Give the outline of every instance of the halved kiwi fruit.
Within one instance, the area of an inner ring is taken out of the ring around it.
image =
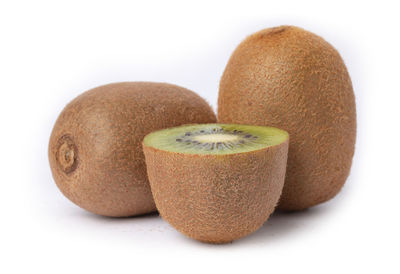
[[[277,128],[256,126],[225,124],[200,124],[198,125],[188,125],[161,130],[149,134],[144,138],[143,145],[150,185],[157,208],[163,218],[178,230],[189,237],[205,242],[218,243],[230,242],[256,231],[268,218],[273,211],[279,199],[283,187],[286,167],[289,134],[285,131]]]

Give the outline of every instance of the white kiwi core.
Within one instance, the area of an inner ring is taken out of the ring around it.
[[[193,139],[200,142],[208,142],[213,143],[222,142],[226,142],[235,141],[239,139],[239,137],[235,135],[223,134],[205,134],[207,135],[202,135],[194,136]]]

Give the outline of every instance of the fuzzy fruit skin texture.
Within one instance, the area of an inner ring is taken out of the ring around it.
[[[118,217],[138,215],[156,211],[146,173],[146,167],[141,143],[145,135],[153,131],[169,127],[192,123],[204,123],[215,122],[216,118],[211,108],[206,101],[190,90],[170,84],[145,82],[125,82],[111,84],[95,88],[84,93],[76,98],[66,106],[58,118],[52,132],[49,145],[48,156],[54,180],[61,191],[66,197],[79,206],[93,213],[108,216]]]
[[[283,143],[260,150],[249,152],[224,155],[201,155],[177,153],[165,151],[144,145],[144,150],[149,180],[156,205],[162,217],[179,231],[187,236],[203,242],[214,243],[226,243],[243,237],[259,229],[273,211],[280,197],[284,183],[288,148],[288,139]]]
[[[250,36],[239,45],[231,57],[223,74],[220,84],[218,103],[218,122],[272,126],[282,128],[290,133],[290,146],[285,184],[278,208],[284,210],[302,210],[326,201],[335,196],[343,186],[350,171],[356,141],[356,114],[355,99],[351,81],[344,63],[338,52],[328,43],[320,37],[300,28],[291,26],[281,26],[260,31]]]

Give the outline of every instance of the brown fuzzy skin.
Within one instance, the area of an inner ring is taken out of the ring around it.
[[[210,106],[203,99],[193,92],[178,86],[162,83],[138,82],[126,82],[106,85],[95,88],[84,93],[76,98],[65,107],[55,124],[50,140],[48,155],[53,176],[57,185],[64,195],[77,205],[93,213],[107,216],[120,217],[138,215],[156,211],[146,173],[146,167],[141,143],[145,135],[153,131],[169,127],[190,123],[210,123],[215,122],[216,118]]]
[[[288,140],[281,144],[256,151],[226,155],[196,155],[170,152],[144,146],[144,150],[151,189],[158,209],[162,217],[179,231],[187,236],[203,242],[216,243],[226,243],[243,237],[259,229],[273,211],[280,197],[284,182],[288,148]]]
[[[275,126],[288,131],[290,135],[290,147],[285,185],[278,208],[284,210],[302,210],[326,201],[332,198],[340,191],[349,173],[353,157],[356,137],[356,111],[354,95],[350,78],[344,63],[338,52],[328,43],[320,37],[297,27],[283,26],[263,30],[250,36],[239,45],[231,57],[220,82],[218,105],[218,122],[223,123],[231,123]]]

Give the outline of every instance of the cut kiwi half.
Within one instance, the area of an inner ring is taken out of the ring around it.
[[[143,149],[145,156],[148,176],[153,196],[158,210],[163,218],[179,231],[190,237],[204,242],[219,243],[229,242],[243,237],[255,231],[262,226],[274,209],[282,192],[285,176],[289,136],[286,131],[272,127],[226,124],[195,124],[161,130],[148,134],[143,141]]]

